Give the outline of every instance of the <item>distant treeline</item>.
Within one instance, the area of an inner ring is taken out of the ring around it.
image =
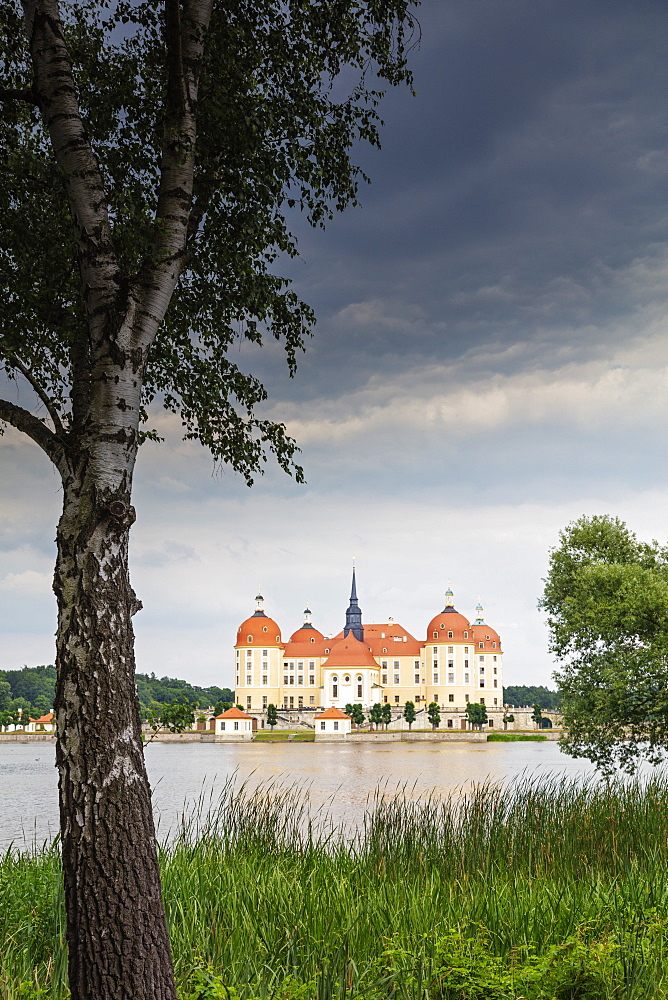
[[[49,712],[53,707],[56,673],[54,665],[41,665],[34,667],[24,667],[19,670],[0,670],[0,711],[14,711],[20,708],[34,718],[38,718]],[[167,703],[185,701],[196,707],[208,707],[223,703],[234,703],[233,690],[216,686],[204,687],[193,685],[183,680],[166,677],[158,678],[153,674],[136,674],[136,682],[142,715]]]
[[[560,694],[543,686],[510,685],[512,686],[504,686],[504,700],[505,704],[518,707],[539,705],[542,709],[551,710],[558,710],[560,706]]]

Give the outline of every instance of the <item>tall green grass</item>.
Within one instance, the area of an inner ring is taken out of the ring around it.
[[[243,997],[284,998],[404,997],[408,1000],[545,997],[549,1000],[636,1000],[667,997],[668,889],[668,778],[659,773],[649,781],[596,782],[524,778],[505,788],[488,783],[445,799],[379,790],[368,806],[356,834],[339,830],[325,816],[311,814],[305,791],[273,784],[252,791],[231,781],[216,802],[200,800],[176,837],[161,849],[164,894],[181,996],[225,996],[193,987],[217,975]],[[56,846],[31,853],[7,852],[0,864],[0,994],[2,1000],[44,996],[56,1000],[66,996],[63,905]]]

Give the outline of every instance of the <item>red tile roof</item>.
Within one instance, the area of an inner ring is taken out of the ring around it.
[[[336,707],[331,707],[315,717],[317,721],[324,719],[337,719],[335,720],[345,719],[350,720],[351,717]]]
[[[252,720],[252,716],[233,706],[221,714],[215,717],[218,719],[245,719]]]

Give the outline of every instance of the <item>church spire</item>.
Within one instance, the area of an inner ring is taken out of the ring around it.
[[[346,620],[344,628],[344,638],[351,632],[359,641],[363,641],[364,635],[362,621],[362,613],[358,603],[356,588],[356,583],[355,568],[353,565],[352,578],[352,583],[350,601],[346,614]]]

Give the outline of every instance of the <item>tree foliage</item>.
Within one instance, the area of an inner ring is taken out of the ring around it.
[[[619,518],[606,516],[582,517],[561,531],[559,544],[551,551],[549,569],[540,606],[547,612],[551,649],[561,664],[554,676],[559,688],[565,733],[560,743],[571,756],[588,758],[608,772],[618,765],[631,771],[642,757],[656,763],[662,757],[668,740],[668,550],[656,542],[642,543]]]
[[[466,706],[466,716],[472,728],[481,730],[483,726],[488,720],[488,715],[486,706],[479,703],[468,702]]]
[[[434,730],[439,726],[441,719],[439,704],[436,701],[429,703],[427,710],[427,717]]]
[[[560,706],[560,693],[543,686],[519,685],[504,685],[503,693],[505,704],[517,707],[538,705],[545,710],[558,710]]]
[[[378,105],[383,85],[410,81],[405,52],[416,28],[406,0],[314,5],[295,0],[212,4],[208,24],[188,24],[188,4],[179,12],[185,29],[206,35],[198,66],[197,130],[193,136],[168,135],[193,162],[192,191],[181,205],[187,222],[177,260],[178,279],[143,373],[142,413],[155,403],[178,415],[186,438],[194,438],[252,482],[269,448],[284,469],[302,473],[294,463],[295,445],[281,425],[254,415],[267,393],[257,379],[241,371],[227,352],[242,339],[261,344],[267,334],[283,344],[291,374],[314,321],[312,310],[274,270],[277,260],[299,252],[290,226],[299,211],[316,227],[357,200],[359,183],[367,178],[350,158],[357,141],[379,145]],[[85,257],[105,253],[120,315],[139,285],[172,249],[166,246],[165,129],[179,82],[172,79],[171,17],[179,16],[173,4],[122,1],[107,7],[91,0],[61,3],[62,30],[76,85],[76,99],[99,176],[104,215],[89,234],[72,225],[77,174],[54,153],[53,132],[42,127],[43,110],[35,86],[22,14],[13,0],[1,0],[0,25],[6,38],[0,58],[5,113],[0,118],[0,188],[3,198],[3,225],[0,231],[0,307],[4,320],[0,337],[0,361],[11,379],[28,379],[58,440],[64,444],[85,418],[85,366],[91,349],[89,312],[81,280]],[[333,88],[333,81],[345,70],[350,85]],[[23,429],[45,441],[38,427],[24,423]],[[15,422],[9,405],[0,416]]]
[[[276,707],[273,703],[269,703],[267,707],[267,723],[273,733],[273,729],[277,723],[278,719],[278,715]]]
[[[405,704],[404,709],[403,716],[408,724],[410,730],[416,718],[415,704],[412,700],[407,700]]]

